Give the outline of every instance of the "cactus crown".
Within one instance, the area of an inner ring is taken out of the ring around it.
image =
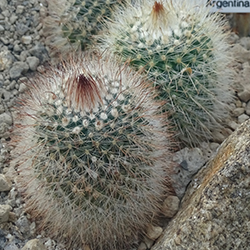
[[[103,48],[111,48],[115,54],[119,54],[122,58],[137,70],[143,70],[157,87],[158,98],[167,101],[163,108],[170,113],[170,119],[181,141],[190,146],[198,145],[201,140],[208,140],[211,136],[211,130],[221,128],[220,121],[227,115],[226,106],[219,99],[227,101],[231,100],[231,95],[229,91],[229,84],[231,75],[227,69],[230,59],[228,52],[228,46],[225,41],[226,35],[223,31],[222,22],[217,14],[211,15],[206,7],[198,5],[197,1],[191,1],[188,7],[189,1],[178,1],[173,3],[152,1],[138,1],[135,5],[117,12],[115,16],[115,22],[107,22],[107,29],[105,37],[101,38]]]
[[[165,179],[168,166],[165,162],[168,152],[168,139],[166,134],[164,117],[158,115],[160,104],[154,101],[151,92],[142,78],[137,75],[126,66],[120,67],[111,60],[101,59],[97,56],[84,55],[63,63],[59,68],[51,70],[44,76],[36,78],[30,86],[30,91],[20,109],[20,116],[17,121],[23,118],[16,129],[20,141],[15,149],[21,153],[16,160],[19,164],[22,178],[20,182],[26,190],[28,209],[43,217],[43,223],[50,232],[60,236],[65,235],[69,237],[76,234],[76,245],[80,246],[84,242],[94,248],[120,249],[126,242],[130,242],[127,231],[143,231],[149,221],[151,216],[159,210],[161,197],[166,192]],[[27,142],[27,148],[22,148]],[[35,194],[38,189],[40,194]],[[58,221],[63,222],[58,226]],[[17,128],[21,126],[21,131]]]
[[[108,18],[112,18],[113,11],[117,6],[121,6],[125,1],[121,0],[117,1],[109,0],[97,0],[93,1],[87,0],[75,0],[71,1],[61,0],[53,0],[48,2],[50,12],[48,17],[44,21],[44,27],[45,34],[47,38],[47,44],[52,48],[64,53],[70,49],[75,49],[79,48],[84,49],[92,44],[93,41],[92,36],[97,34],[102,28],[102,24],[103,20]]]

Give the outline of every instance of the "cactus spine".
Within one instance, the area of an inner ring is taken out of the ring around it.
[[[147,86],[142,77],[132,71],[125,64],[122,68],[111,59],[103,58],[97,55],[84,54],[79,56],[75,56],[58,66],[47,71],[44,75],[38,76],[32,80],[19,108],[14,131],[15,138],[14,143],[15,148],[13,164],[19,164],[20,177],[19,184],[26,196],[27,210],[42,220],[39,224],[57,238],[66,237],[70,250],[73,246],[82,247],[85,243],[93,249],[122,249],[132,242],[137,232],[142,232],[150,221],[153,215],[159,211],[162,196],[167,192],[165,178],[170,166],[167,160],[169,156],[165,117],[158,115],[160,104],[154,100],[151,88]]]
[[[102,28],[102,21],[107,18],[112,18],[113,9],[123,4],[124,0],[120,0],[116,1],[112,0],[97,0],[93,1],[87,0],[52,0],[48,2],[49,8],[49,15],[44,21],[44,33],[47,38],[46,42],[53,51],[63,53],[80,48],[84,49],[92,44],[93,41],[92,36],[100,32]]]
[[[228,50],[229,46],[226,41],[226,35],[223,29],[223,23],[218,14],[211,14],[206,6],[202,6],[199,0],[188,1],[184,0],[168,1],[149,1],[139,1],[125,9],[120,9],[115,15],[114,22],[107,22],[107,29],[106,34],[102,39],[102,48],[111,48],[115,54],[119,54],[124,60],[130,62],[131,66],[137,70],[141,70],[154,80],[158,95],[161,100],[168,100],[163,109],[169,111],[172,126],[175,130],[180,141],[189,146],[195,146],[203,140],[211,139],[211,131],[221,128],[221,124],[228,112],[225,104],[220,101],[230,102],[232,98],[230,91],[231,74],[228,66],[231,60]]]

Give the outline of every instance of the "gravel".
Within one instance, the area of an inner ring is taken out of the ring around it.
[[[49,60],[49,49],[45,46],[44,41],[41,19],[46,15],[46,9],[47,5],[45,0],[0,0],[0,250],[16,250],[20,249],[25,250],[64,250],[63,244],[54,241],[48,237],[46,237],[44,231],[39,235],[36,234],[36,223],[29,219],[29,215],[25,211],[25,204],[21,198],[20,191],[16,189],[15,180],[17,173],[14,166],[9,166],[9,153],[11,149],[6,146],[6,141],[11,140],[11,135],[10,131],[13,121],[11,113],[11,109],[16,97],[26,89],[26,87],[23,82],[37,71],[43,72],[43,64]],[[212,143],[203,143],[200,148],[191,149],[185,148],[175,154],[174,159],[177,165],[175,176],[176,183],[175,187],[178,198],[176,196],[168,198],[174,200],[175,207],[171,209],[167,206],[165,213],[169,215],[174,210],[178,211],[179,200],[183,197],[186,187],[191,180],[193,176],[207,161],[216,150],[220,143],[245,120],[249,119],[250,113],[250,89],[249,85],[250,73],[250,38],[246,37],[240,38],[235,34],[231,34],[230,42],[237,61],[232,66],[236,69],[235,78],[235,102],[228,104],[232,111],[232,116],[227,122],[228,126],[224,128],[222,132],[216,131],[214,135],[215,139]],[[161,227],[151,227],[147,237],[140,244],[138,249],[149,249],[162,231]]]

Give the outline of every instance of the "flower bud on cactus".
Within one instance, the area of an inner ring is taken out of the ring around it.
[[[96,54],[86,54],[72,57],[62,63],[56,68],[52,68],[42,75],[30,80],[29,89],[25,94],[19,108],[15,119],[14,136],[16,134],[13,164],[17,164],[20,172],[20,185],[26,197],[27,209],[34,216],[42,219],[40,225],[57,238],[66,237],[71,250],[73,245],[81,248],[85,243],[93,249],[125,249],[134,239],[138,232],[143,233],[147,225],[160,209],[161,199],[168,191],[165,180],[170,166],[168,146],[169,142],[166,129],[165,117],[159,114],[160,103],[155,102],[151,89],[140,75],[135,73],[125,65],[121,67],[108,57],[101,57]]]
[[[180,140],[187,145],[192,146],[199,144],[201,140],[207,140],[211,138],[211,130],[221,129],[221,123],[228,114],[226,105],[222,103],[231,101],[232,95],[229,89],[232,76],[228,65],[232,62],[229,53],[229,46],[226,41],[227,35],[224,31],[223,21],[217,13],[209,13],[209,9],[199,1],[176,0],[172,1],[148,1],[139,1],[127,8],[117,11],[112,22],[107,22],[107,30],[105,35],[102,39],[102,48],[111,48],[115,54],[119,54],[124,60],[128,62],[137,70],[142,70],[147,73],[149,78],[154,80],[158,95],[161,100],[167,100],[164,110],[169,112],[172,126],[176,131]]]
[[[46,42],[50,48],[54,51],[62,53],[66,52],[72,49],[76,49],[80,47],[82,49],[92,44],[92,36],[97,34],[102,28],[102,24],[103,19],[108,18],[112,18],[113,9],[117,7],[117,6],[121,6],[124,0],[120,0],[116,1],[112,0],[97,0],[93,1],[89,0],[51,0],[47,2],[49,11],[47,16],[44,21],[44,34],[47,38],[46,37]]]

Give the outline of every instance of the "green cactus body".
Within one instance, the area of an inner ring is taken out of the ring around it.
[[[64,236],[68,239],[70,250],[73,246],[82,247],[85,243],[93,249],[122,249],[133,241],[138,232],[143,232],[155,213],[159,212],[161,200],[164,194],[168,192],[165,179],[171,164],[165,160],[169,157],[167,132],[164,115],[158,116],[160,104],[153,99],[152,91],[146,84],[141,76],[137,75],[126,66],[121,67],[110,59],[102,59],[97,56],[87,54],[83,56],[75,57],[64,63],[59,67],[50,70],[44,75],[35,78],[29,88],[19,109],[19,114],[16,119],[17,123],[14,132],[17,136],[14,163],[19,165],[21,186],[25,191],[28,211],[42,218],[41,224],[53,235],[60,237]]]
[[[118,54],[134,68],[147,74],[149,78],[153,80],[157,90],[158,98],[168,101],[163,109],[169,112],[172,125],[181,141],[188,146],[193,146],[198,144],[203,140],[211,139],[211,130],[221,128],[220,122],[227,116],[226,105],[219,100],[230,101],[232,97],[230,90],[231,73],[229,71],[228,65],[231,60],[228,50],[229,45],[225,41],[227,34],[223,33],[222,22],[217,14],[210,14],[205,6],[201,6],[195,1],[179,1],[173,2],[138,1],[135,5],[116,13],[115,22],[107,23],[107,33],[102,39],[102,47],[111,49],[114,53]]]
[[[102,28],[102,23],[104,19],[108,18],[112,18],[113,8],[114,10],[117,6],[121,6],[125,1],[119,0],[120,1],[108,0],[98,0],[94,1],[86,0],[72,0],[68,1],[64,0],[53,0],[48,2],[49,7],[49,11],[48,16],[44,19],[44,34],[46,37],[46,41],[47,45],[57,52],[64,53],[70,50],[79,48],[84,49],[88,46],[92,46],[91,45],[93,41],[92,36],[98,34]]]

